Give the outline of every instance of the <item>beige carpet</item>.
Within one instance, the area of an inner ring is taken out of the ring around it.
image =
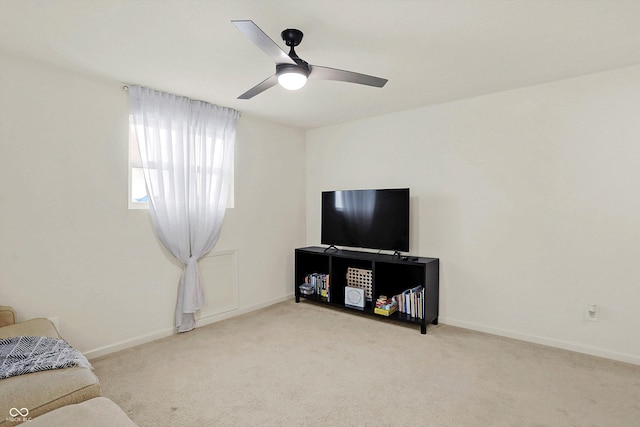
[[[291,301],[201,328],[92,360],[104,394],[120,405],[139,426],[541,426],[638,426],[640,422],[640,366],[632,365],[443,325],[429,327],[427,335],[420,335],[418,326],[391,323],[302,302],[298,305]]]

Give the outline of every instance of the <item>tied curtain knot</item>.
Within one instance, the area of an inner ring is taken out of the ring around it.
[[[195,327],[195,319],[194,314],[204,306],[204,295],[200,275],[198,269],[198,260],[195,256],[190,256],[185,263],[185,267],[181,276],[178,298],[178,309],[176,312],[176,322],[179,332],[189,331]]]
[[[182,308],[183,313],[194,313],[204,305],[204,300],[201,280],[198,269],[198,260],[195,256],[190,256],[185,264],[185,268],[183,272],[183,277],[184,287],[183,291],[185,295]]]

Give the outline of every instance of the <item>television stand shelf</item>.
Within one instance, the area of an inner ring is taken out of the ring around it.
[[[325,251],[325,248],[313,246],[295,249],[295,299],[298,304],[302,298],[326,306],[339,307],[349,310],[354,310],[345,306],[345,286],[347,286],[347,269],[352,268],[371,270],[371,287],[372,301],[367,301],[363,310],[354,311],[392,321],[406,322],[421,325],[421,334],[426,334],[428,323],[438,325],[439,291],[439,259],[435,258],[414,257],[400,258],[394,255],[389,255],[355,251],[341,250]],[[425,296],[422,301],[422,311],[424,315],[422,319],[397,311],[387,317],[374,313],[375,301],[380,295],[393,296],[416,286],[424,286]],[[317,295],[306,295],[301,293],[299,286],[304,283],[307,276],[314,273],[329,275],[330,290],[328,298]]]

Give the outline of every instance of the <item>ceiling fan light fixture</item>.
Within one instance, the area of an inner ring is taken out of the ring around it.
[[[238,97],[238,99],[249,99],[278,84],[289,90],[297,90],[305,86],[307,78],[312,76],[314,80],[329,80],[353,83],[381,88],[386,84],[388,80],[374,76],[343,70],[326,67],[311,65],[299,57],[294,49],[301,43],[303,36],[302,30],[288,28],[281,32],[282,39],[291,50],[287,53],[267,35],[252,20],[233,20],[232,23],[250,39],[254,44],[271,58],[276,63],[276,73],[250,89]]]
[[[309,72],[298,66],[289,64],[281,64],[277,67],[277,71],[276,73],[279,84],[284,88],[290,90],[297,90],[303,87],[306,83]]]

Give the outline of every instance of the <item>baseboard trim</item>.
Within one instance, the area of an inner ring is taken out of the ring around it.
[[[525,334],[510,330],[490,327],[480,324],[440,316],[439,323],[491,334],[519,340],[548,346],[590,355],[633,364],[640,365],[640,357],[630,354],[614,352],[598,348],[591,347],[572,342]]]
[[[622,353],[586,346],[576,343],[520,333],[512,330],[489,327],[481,324],[440,316],[439,323],[524,341],[609,359],[632,364],[640,365],[640,357],[630,354]],[[85,356],[91,360],[122,350],[170,336],[176,333],[175,328],[169,328],[102,347],[84,352]],[[235,308],[219,313],[201,318],[196,321],[196,327],[201,327],[258,310],[293,298],[293,293],[242,308]]]
[[[293,298],[293,294],[287,294],[287,295],[256,304],[250,306],[239,308],[235,308],[219,313],[200,318],[196,322],[196,327],[206,326],[223,320],[241,315],[267,307]]]
[[[176,328],[168,328],[120,342],[84,352],[82,353],[90,360],[95,359],[115,352],[123,350],[173,335],[177,333]],[[263,302],[240,308],[232,308],[219,313],[201,318],[196,321],[196,328],[212,324],[227,319],[238,316],[270,306],[291,299],[294,295],[292,293]]]
[[[84,352],[83,353],[89,360],[93,359],[122,350],[170,336],[176,333],[174,328],[169,328],[123,341]]]

